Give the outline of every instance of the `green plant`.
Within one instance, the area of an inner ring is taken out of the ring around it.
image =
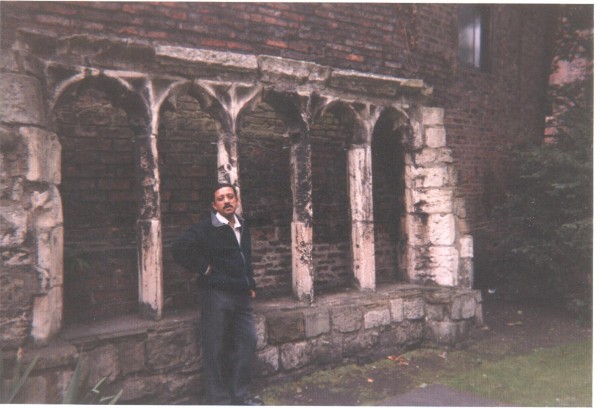
[[[108,396],[102,396],[101,389],[108,377],[103,377],[91,388],[88,387],[89,373],[82,382],[81,380],[82,368],[81,352],[71,380],[63,398],[62,404],[103,404],[112,405],[116,403],[122,394],[123,390],[119,391],[116,395]],[[88,391],[83,390],[88,389]]]
[[[108,377],[104,377],[100,380],[91,388],[87,387],[88,380],[88,376],[81,382],[82,365],[80,352],[78,361],[69,385],[62,401],[63,404],[92,404],[96,405],[101,404],[113,405],[118,401],[122,394],[123,390],[119,391],[116,395],[106,396],[102,396],[101,389]],[[0,404],[12,404],[28,378],[31,372],[38,360],[38,355],[31,361],[24,371],[22,365],[23,355],[23,351],[20,347],[16,356],[15,364],[11,380],[4,378],[5,371],[4,358],[0,349]],[[6,390],[5,384],[10,386]]]
[[[25,383],[37,361],[38,357],[36,356],[23,372],[22,360],[23,353],[22,349],[18,349],[13,374],[10,380],[4,378],[5,373],[4,360],[1,350],[0,351],[0,403],[5,404],[11,404]],[[10,386],[5,389],[5,383]]]

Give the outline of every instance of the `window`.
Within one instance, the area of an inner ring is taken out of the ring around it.
[[[472,5],[464,5],[459,8],[458,18],[459,22],[459,62],[464,66],[471,67],[488,73],[490,68],[489,47],[489,26],[490,16],[489,8],[484,6]]]

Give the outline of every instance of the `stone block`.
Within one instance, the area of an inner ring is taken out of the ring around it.
[[[451,306],[451,318],[454,320],[468,319],[474,316],[477,304],[475,298],[471,296],[457,296],[454,300]]]
[[[267,317],[267,328],[269,343],[272,344],[281,344],[299,340],[304,338],[305,332],[305,327],[304,314],[301,312],[293,312],[280,315],[275,315]]]
[[[330,73],[329,69],[311,62],[287,59],[273,56],[261,55],[257,57],[257,61],[261,74],[268,80],[273,80],[279,77],[284,77],[303,82],[307,81],[310,77],[313,81],[326,80]]]
[[[440,304],[428,304],[427,303],[425,312],[427,319],[437,321],[442,321],[444,318],[444,306]]]
[[[424,125],[429,126],[443,125],[444,117],[444,111],[442,108],[428,107],[422,107],[422,121]]]
[[[202,49],[163,45],[155,46],[156,58],[161,59],[180,60],[184,62],[190,62],[194,64],[208,65],[212,68],[217,68],[232,69],[238,71],[256,71],[258,67],[257,57],[253,55]]]
[[[120,375],[121,371],[119,361],[119,354],[117,349],[113,344],[109,344],[94,349],[82,355],[82,371],[84,376],[89,372],[89,384],[95,384],[106,376],[109,383],[115,380]]]
[[[425,132],[425,146],[432,148],[441,148],[446,146],[446,132],[444,126],[436,126],[434,127],[426,127]]]
[[[411,298],[407,299],[403,299],[403,307],[404,317],[410,320],[414,320],[423,318],[425,314],[425,301],[421,298]]]
[[[421,167],[405,166],[405,177],[411,181],[410,185],[414,188],[420,189],[425,188],[435,188],[447,186],[449,181],[448,171],[445,166],[425,167]]]
[[[139,372],[145,369],[145,346],[143,342],[138,342],[134,341],[120,344],[117,345],[119,357],[120,367],[122,375],[127,375],[131,373]]]
[[[309,342],[303,341],[302,342],[292,343],[288,343],[281,346],[281,365],[284,370],[289,370],[301,368],[309,364],[311,355],[311,346]]]
[[[437,161],[438,153],[438,149],[436,149],[425,147],[421,151],[416,153],[414,157],[414,164],[418,166],[422,166],[424,165],[433,163]]]
[[[452,345],[463,339],[467,331],[467,326],[465,321],[459,322],[453,322],[443,321],[439,322],[435,321],[428,321],[428,329],[430,332],[431,340],[440,345]]]
[[[401,297],[397,299],[390,299],[389,303],[390,305],[390,313],[391,321],[394,322],[401,322],[404,318],[404,309],[403,304],[404,306],[404,301]]]
[[[47,293],[40,295],[34,297],[33,316],[31,330],[31,334],[36,345],[45,345],[52,335],[56,333],[61,326],[62,320],[63,298],[63,288],[60,286],[56,286],[49,289]]]
[[[391,323],[391,319],[390,310],[387,308],[384,309],[370,310],[364,314],[364,325],[365,329],[369,329],[388,325]]]
[[[406,218],[406,222],[405,226],[408,243],[413,246],[421,246],[429,244],[429,237],[427,231],[427,225],[428,217],[420,214],[408,214]]]
[[[255,369],[259,376],[266,376],[271,375],[279,371],[280,366],[279,357],[279,350],[277,347],[269,346],[261,350],[257,354],[257,361]]]
[[[61,180],[61,146],[56,134],[34,127],[21,127],[19,130],[21,136],[26,147],[26,158],[27,166],[25,176],[27,180],[37,182],[46,182],[54,184],[60,184]]]
[[[485,325],[484,317],[483,312],[483,307],[482,303],[477,303],[476,307],[475,308],[475,324],[480,327]]]
[[[49,395],[48,384],[48,378],[43,375],[41,376],[29,376],[23,385],[16,400],[19,404],[43,404],[48,402]]]
[[[62,202],[58,188],[54,185],[49,185],[47,190],[39,191],[33,191],[31,195],[31,203],[33,215],[32,218],[33,227],[37,230],[47,230],[63,224],[63,215]]]
[[[461,237],[459,241],[460,245],[460,257],[463,258],[472,258],[473,256],[473,237],[469,235],[464,235],[466,236]]]
[[[417,190],[412,190],[406,194],[407,209],[409,213],[451,213],[453,208],[453,190],[446,188],[429,188],[431,189]]]
[[[350,305],[343,307],[337,307],[332,310],[332,324],[335,331],[346,333],[357,331],[361,328],[363,319],[363,314],[360,308]]]
[[[50,230],[36,230],[36,267],[40,284],[39,290],[46,292],[51,288],[57,286],[62,286],[63,282],[63,227],[57,227]]]
[[[145,353],[146,366],[153,371],[158,371],[186,365],[193,361],[197,356],[197,350],[195,333],[191,326],[184,326],[168,331],[154,332],[150,333],[146,342]]]
[[[310,338],[329,333],[331,329],[329,311],[324,309],[309,310],[304,311],[305,321],[305,331],[306,337]]]
[[[443,286],[451,286],[453,287],[457,285],[458,277],[459,257],[456,248],[448,246],[433,246],[429,248],[429,268],[435,282]]]
[[[5,123],[12,123],[32,125],[43,125],[45,119],[41,87],[37,77],[15,74],[4,73],[0,75],[0,93],[3,97],[0,101],[0,120]]]
[[[379,337],[379,330],[368,330],[344,335],[342,339],[342,355],[345,357],[354,357],[372,348],[377,344]]]
[[[256,345],[257,350],[261,350],[267,346],[268,340],[267,330],[266,319],[263,315],[254,315],[254,319],[256,328],[257,338],[257,347]]]
[[[421,149],[423,146],[423,127],[419,120],[412,120],[411,123],[413,132],[412,133],[412,138],[410,147],[415,150]],[[409,161],[405,159],[405,163],[409,163]],[[410,155],[405,155],[408,156]]]
[[[431,214],[428,218],[428,231],[429,241],[434,245],[453,245],[455,241],[455,223],[453,214]]]
[[[12,248],[21,246],[24,242],[27,236],[29,216],[27,211],[22,206],[14,205],[8,206],[0,206],[0,246],[6,248]]]

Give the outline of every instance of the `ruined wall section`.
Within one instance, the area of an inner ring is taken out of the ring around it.
[[[332,220],[346,224],[351,230],[345,244],[351,248],[340,260],[352,256],[349,267],[332,270],[336,287],[349,282],[362,291],[375,291],[376,276],[373,210],[371,141],[375,125],[386,108],[403,117],[408,131],[398,133],[404,150],[404,195],[406,200],[403,230],[411,240],[403,251],[408,280],[415,283],[433,282],[440,285],[470,287],[473,279],[458,280],[462,271],[461,258],[471,259],[471,252],[459,257],[464,231],[457,232],[456,189],[443,121],[443,109],[426,107],[432,91],[420,80],[404,79],[340,70],[303,61],[166,46],[155,47],[113,39],[82,36],[63,38],[39,32],[21,31],[19,41],[11,54],[23,63],[36,64],[44,84],[44,95],[37,95],[51,113],[67,90],[90,82],[99,84],[112,93],[116,106],[128,107],[128,122],[135,142],[138,198],[137,230],[138,280],[138,304],[143,315],[159,319],[163,311],[166,271],[162,259],[162,215],[174,216],[172,202],[161,200],[160,157],[160,111],[170,96],[190,94],[218,125],[216,137],[216,142],[218,178],[237,184],[244,204],[243,180],[241,176],[240,136],[243,120],[262,99],[283,120],[279,127],[290,140],[289,163],[292,195],[291,246],[292,293],[300,300],[311,301],[319,266],[314,257],[313,220],[313,203],[329,205],[326,197],[313,196],[313,171],[321,169],[334,176],[322,191],[339,190],[334,184],[347,183],[347,195],[338,197],[336,206],[321,208],[319,213],[340,212]],[[336,145],[341,158],[312,161],[311,139],[314,135]],[[249,214],[256,216],[264,205],[257,196],[249,201]],[[245,168],[247,173],[266,174],[259,163]],[[281,245],[265,235],[256,243],[269,246]],[[44,315],[50,319],[61,313],[61,308],[52,308]],[[327,123],[330,112],[338,119],[319,129],[319,122]],[[115,69],[89,68],[81,65],[103,66],[109,62]],[[165,199],[174,195],[175,189],[167,183]],[[345,164],[343,170],[327,166],[330,161]],[[328,246],[319,256],[336,253]],[[193,202],[193,196],[182,200],[186,207]],[[344,221],[341,214],[345,206],[349,217]],[[54,256],[50,260],[62,264],[62,257]],[[175,138],[184,136],[180,129],[174,132]],[[177,180],[186,180],[186,173],[181,173]],[[318,133],[333,130],[332,135]],[[167,164],[167,176],[173,177]],[[62,215],[52,219],[62,222]],[[253,150],[250,142],[244,149]],[[334,246],[340,243],[331,237]]]
[[[0,299],[0,320],[2,328],[0,337],[3,347],[17,346],[30,336],[42,342],[57,332],[61,325],[63,294],[63,220],[59,186],[61,182],[61,146],[56,134],[47,130],[43,85],[35,70],[36,66],[25,67],[9,54],[3,54],[1,59],[0,92],[1,97],[0,110],[0,224],[1,228]]]

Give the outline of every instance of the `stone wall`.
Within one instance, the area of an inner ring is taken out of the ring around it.
[[[312,306],[292,301],[258,302],[255,311],[259,339],[255,371],[259,382],[287,378],[344,363],[363,363],[392,354],[396,355],[412,348],[431,346],[455,346],[468,338],[471,328],[482,323],[481,298],[477,291],[403,285],[393,285],[367,296],[355,292],[323,296]],[[77,360],[81,357],[83,373],[90,373],[89,382],[93,384],[107,376],[104,395],[112,395],[123,390],[119,403],[152,404],[200,404],[203,392],[200,350],[197,343],[198,329],[197,313],[189,312],[165,316],[160,322],[152,322],[133,316],[86,324],[63,330],[58,338],[45,347],[24,350],[24,363],[40,357],[17,402],[34,403],[60,403],[72,376]]]

